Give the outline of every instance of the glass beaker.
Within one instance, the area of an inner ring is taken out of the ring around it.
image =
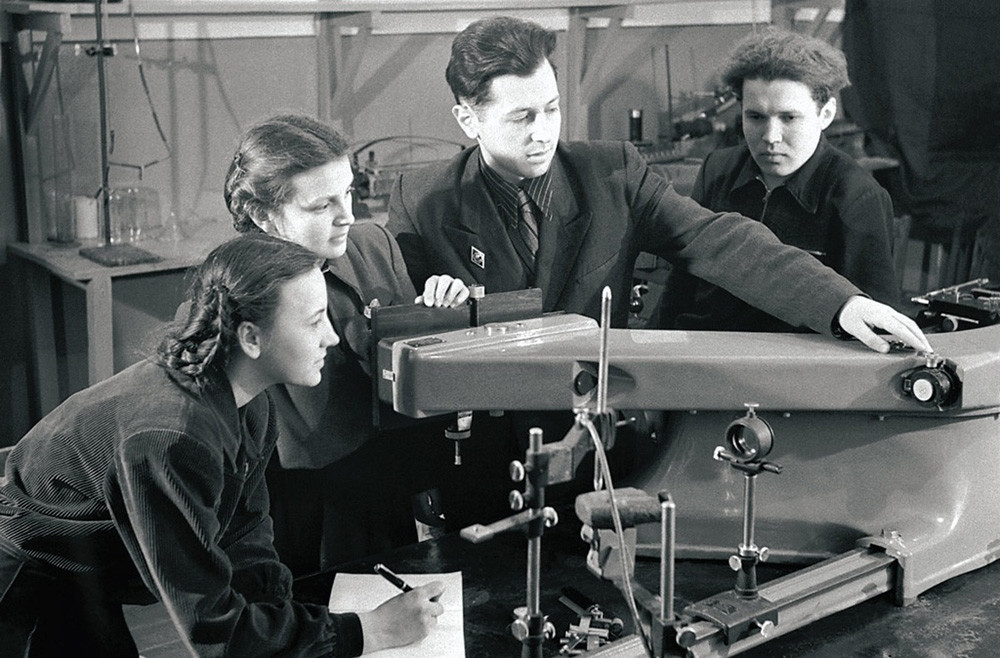
[[[140,229],[142,238],[156,240],[160,238],[163,231],[163,222],[161,212],[160,198],[157,190],[150,187],[140,187],[136,189]]]
[[[93,197],[82,195],[74,195],[72,199],[73,207],[73,217],[76,239],[82,242],[96,242],[100,234],[100,223],[99,200]]]
[[[47,176],[46,195],[47,212],[49,223],[49,239],[61,243],[74,243],[75,233],[73,221],[73,205],[72,198],[74,186],[73,175],[74,163],[71,145],[71,135],[69,119],[63,115],[55,115],[52,120],[52,173]]]
[[[137,197],[135,188],[127,187],[118,187],[111,190],[109,194],[108,203],[110,218],[110,231],[109,242],[113,244],[132,242],[136,241],[141,233],[141,229],[138,223],[139,215],[137,208]]]

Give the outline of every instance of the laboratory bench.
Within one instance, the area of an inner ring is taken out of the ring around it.
[[[877,597],[826,617],[740,654],[749,658],[939,657],[992,658],[1000,638],[1000,630],[994,622],[1000,606],[1000,565],[993,564],[955,578],[922,594],[914,604],[900,608],[889,594]],[[401,574],[463,572],[465,655],[471,658],[513,658],[521,655],[521,644],[509,631],[515,608],[525,605],[527,540],[524,534],[516,530],[475,545],[451,533],[346,564],[333,570],[299,578],[293,587],[296,599],[326,605],[336,572],[370,573],[375,563],[382,562]],[[580,624],[579,616],[559,600],[568,585],[599,605],[604,613],[622,619],[626,635],[632,628],[628,607],[618,589],[608,581],[598,579],[586,567],[587,544],[579,538],[580,523],[569,509],[560,511],[560,522],[543,535],[541,553],[540,608],[556,628],[556,636],[543,644],[546,658],[560,656],[560,639],[565,637],[570,624]],[[683,559],[676,562],[675,606],[679,612],[684,606],[732,588],[736,577],[724,560]],[[187,656],[161,605],[126,608],[126,614],[143,658],[170,658]],[[654,593],[658,590],[659,562],[641,556],[636,565],[636,580]],[[785,563],[762,563],[757,570],[761,585],[803,566]]]
[[[109,266],[81,256],[81,243],[10,243],[7,250],[12,262],[22,270],[28,304],[33,368],[41,414],[47,413],[77,389],[97,383],[129,364],[116,362],[116,345],[130,332],[135,333],[144,316],[152,317],[148,329],[159,320],[169,320],[183,293],[183,272],[202,261],[212,248],[236,234],[230,222],[207,221],[186,226],[176,239],[142,241],[134,245],[157,259],[152,262]],[[115,322],[116,302],[127,287],[129,296],[146,310]],[[65,372],[72,367],[73,354],[81,347],[84,355],[81,367],[86,372],[85,376]],[[74,309],[83,308],[83,323],[74,321]],[[78,336],[82,324],[84,336]],[[126,355],[123,360],[137,360]]]

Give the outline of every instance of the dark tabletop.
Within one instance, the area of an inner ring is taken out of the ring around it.
[[[951,579],[920,596],[920,603],[900,608],[887,595],[879,596],[829,616],[740,654],[749,658],[835,658],[882,655],[915,656],[965,655],[974,658],[996,657],[995,645],[1000,637],[994,616],[983,611],[1000,609],[1000,562]],[[525,605],[527,539],[522,532],[510,532],[478,545],[452,535],[412,545],[340,567],[338,571],[367,573],[380,561],[404,573],[434,573],[462,570],[466,655],[471,658],[520,657],[521,645],[508,631],[514,608]],[[541,609],[555,625],[557,637],[544,643],[544,656],[559,656],[559,639],[564,637],[570,623],[579,623],[579,617],[558,601],[563,587],[571,584],[609,613],[622,619],[627,634],[633,629],[625,599],[610,582],[602,581],[588,571],[585,564],[587,546],[579,537],[579,522],[571,511],[560,510],[560,523],[542,538]],[[733,587],[736,578],[724,560],[679,560],[676,566],[676,610]],[[296,597],[326,605],[335,571],[301,578],[295,584]],[[658,561],[640,558],[636,566],[636,581],[655,593],[658,589]],[[761,584],[796,570],[804,565],[760,564],[758,574]]]
[[[520,656],[521,645],[509,630],[515,608],[526,605],[527,537],[523,532],[514,530],[479,544],[474,544],[454,534],[410,545],[358,561],[340,565],[336,570],[299,578],[295,584],[295,599],[326,604],[336,572],[371,573],[375,563],[383,562],[398,573],[427,573],[462,572],[466,655],[481,658]],[[601,607],[605,614],[621,618],[628,633],[632,627],[627,606],[619,590],[611,582],[600,580],[588,571],[586,565],[587,544],[579,537],[580,522],[561,513],[561,521],[553,528],[546,530],[542,539],[540,608],[555,626],[556,637],[545,642],[544,656],[559,656],[560,642],[571,624],[579,624],[580,616],[558,601],[564,586],[572,586]]]

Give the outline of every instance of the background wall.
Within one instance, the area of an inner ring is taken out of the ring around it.
[[[183,31],[172,22],[138,16],[141,61],[149,89],[149,99],[144,92],[131,23],[113,16],[106,31],[118,54],[106,58],[111,187],[141,184],[158,190],[165,218],[172,212],[179,221],[222,221],[227,215],[221,198],[221,183],[238,134],[254,121],[281,111],[301,112],[326,118],[346,132],[357,144],[392,135],[428,136],[466,143],[450,112],[453,100],[443,77],[454,33],[382,34],[343,37],[336,58],[356,64],[350,71],[330,71],[334,99],[323,98],[321,26],[303,30],[313,34],[274,37],[198,38],[200,32],[213,30],[210,21],[167,41],[163,32]],[[587,49],[599,55],[586,65],[600,70],[591,82],[585,134],[590,139],[627,139],[629,108],[644,109],[644,138],[656,140],[667,109],[667,45],[675,113],[710,104],[716,70],[732,42],[750,31],[750,25],[697,25],[693,26],[626,28],[617,35],[606,29],[587,29]],[[37,172],[28,172],[28,185],[42,190],[37,204],[43,216],[51,212],[53,193],[91,194],[100,187],[98,88],[95,58],[85,53],[93,38],[90,18],[73,18],[73,29],[60,49],[55,76],[35,121],[37,144],[29,144],[27,157],[37,164]],[[444,157],[450,155],[396,144],[381,148],[380,159],[398,161]],[[566,31],[561,31],[555,59],[566,106],[569,70]],[[155,109],[167,141],[161,140],[152,115]],[[297,32],[303,26],[295,24],[286,31]],[[140,172],[137,166],[156,162]]]

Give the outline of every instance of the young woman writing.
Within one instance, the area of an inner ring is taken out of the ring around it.
[[[37,424],[11,451],[0,488],[0,656],[136,656],[120,605],[161,600],[192,655],[245,657],[281,655],[350,656],[414,641],[426,635],[441,612],[439,584],[414,589],[367,613],[339,615],[291,600],[291,575],[275,553],[264,472],[276,440],[275,412],[266,388],[279,383],[313,386],[319,383],[326,352],[340,340],[329,324],[324,280],[317,255],[293,243],[261,235],[240,237],[215,249],[196,272],[184,316],[168,329],[155,355],[71,397]]]

